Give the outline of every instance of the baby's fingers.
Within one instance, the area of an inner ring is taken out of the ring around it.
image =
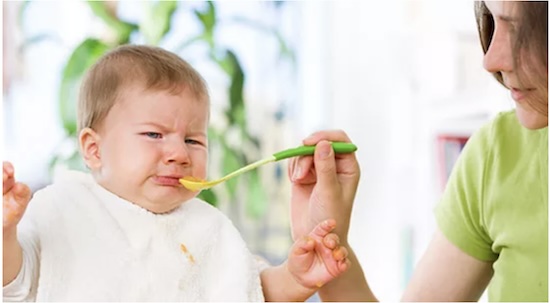
[[[340,261],[341,261],[347,258],[348,254],[348,252],[346,248],[342,246],[340,246],[333,250],[332,254],[335,260]]]
[[[332,231],[336,226],[336,221],[333,219],[327,219],[316,226],[310,234],[310,236],[319,241],[320,241]]]
[[[29,187],[26,184],[22,183],[17,183],[13,186],[12,191],[16,202],[22,206],[26,207],[26,206],[30,200],[31,196],[31,191]]]
[[[350,266],[351,265],[351,261],[347,258],[343,260],[338,262],[338,269],[340,272],[341,273],[345,272]]]
[[[12,164],[8,162],[3,162],[3,194],[6,194],[13,187],[15,183],[14,174],[14,170]]]
[[[293,254],[298,256],[305,255],[306,255],[313,250],[314,250],[315,246],[315,241],[310,237],[306,236],[296,241],[294,245],[292,250]]]
[[[334,249],[339,245],[340,241],[338,235],[334,233],[330,233],[323,238],[323,243],[326,247],[330,249]]]
[[[3,195],[3,228],[5,231],[10,228],[15,227],[20,220],[23,215],[30,200],[31,192],[28,186],[22,183],[16,183],[8,194]]]
[[[14,170],[13,166],[10,162],[4,161],[3,162],[3,169],[4,173],[6,173],[13,176]]]

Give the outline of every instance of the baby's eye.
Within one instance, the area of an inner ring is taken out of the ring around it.
[[[197,144],[201,144],[202,143],[196,140],[190,139],[185,139],[185,143],[188,144],[193,144],[193,145]]]
[[[162,134],[155,132],[144,132],[146,133],[142,133],[146,136],[150,138],[157,139],[158,139],[162,138]]]

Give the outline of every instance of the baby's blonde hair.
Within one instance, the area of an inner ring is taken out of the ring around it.
[[[130,84],[138,83],[148,90],[166,90],[173,94],[178,94],[183,89],[189,89],[199,100],[209,103],[209,97],[206,83],[199,73],[187,62],[175,54],[158,47],[139,45],[123,45],[109,52],[102,57],[91,67],[83,81],[80,90],[78,106],[78,131],[88,127],[93,129],[99,125],[105,118],[117,99],[123,87]]]

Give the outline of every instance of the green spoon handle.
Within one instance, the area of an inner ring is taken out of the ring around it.
[[[273,155],[276,161],[297,156],[308,155],[313,155],[315,150],[315,146],[302,146],[281,151],[274,154]],[[357,150],[357,146],[351,143],[339,142],[332,142],[331,144],[335,153],[351,153]]]

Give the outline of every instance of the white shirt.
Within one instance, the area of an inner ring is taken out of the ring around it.
[[[198,199],[187,201],[169,214],[154,214],[115,195],[97,184],[90,175],[78,172],[70,172],[58,181],[35,194],[18,228],[18,238],[23,250],[23,266],[16,279],[3,288],[3,301],[264,301],[258,268],[244,241],[230,220],[217,209]]]

